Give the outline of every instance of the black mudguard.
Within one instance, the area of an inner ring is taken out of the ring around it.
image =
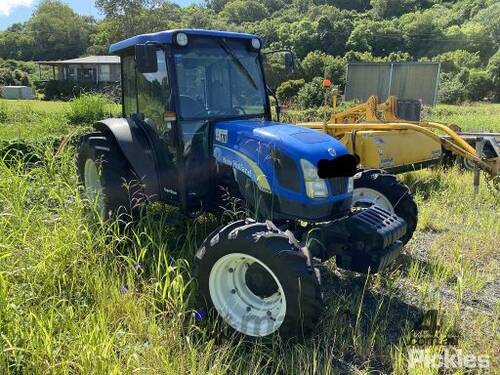
[[[132,119],[128,118],[110,118],[96,123],[94,127],[98,130],[111,132],[115,139],[120,149],[129,163],[136,176],[143,183],[145,193],[150,201],[155,201],[160,199],[160,189],[157,164],[151,143],[143,129]]]

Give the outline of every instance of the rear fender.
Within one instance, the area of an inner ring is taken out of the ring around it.
[[[145,133],[134,120],[127,118],[112,118],[100,121],[95,124],[96,130],[107,131],[111,132],[120,148],[133,170],[144,186],[144,191],[150,200],[157,201],[160,197],[160,188],[157,167],[153,149]]]

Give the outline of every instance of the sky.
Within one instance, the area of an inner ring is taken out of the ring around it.
[[[0,0],[0,30],[4,30],[11,25],[18,22],[23,22],[29,19],[40,0]],[[99,18],[100,14],[94,6],[94,0],[63,0],[63,2],[69,5],[78,13],[82,15],[90,15]],[[180,5],[188,5],[197,1],[191,0],[174,0],[172,1]]]

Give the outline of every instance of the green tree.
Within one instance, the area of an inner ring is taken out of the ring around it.
[[[403,14],[411,12],[416,10],[423,6],[427,7],[429,2],[425,1],[415,0],[371,0],[370,3],[376,15],[381,18],[387,18],[398,17]]]
[[[487,66],[487,70],[489,75],[492,82],[494,95],[496,101],[500,101],[500,48],[490,59]]]
[[[96,6],[106,17],[98,29],[100,35],[95,39],[100,41],[107,40],[108,45],[112,43],[138,34],[156,32],[168,29],[173,29],[181,27],[182,17],[182,10],[178,5],[168,2],[157,0],[96,0]]]
[[[305,84],[299,91],[297,95],[297,101],[299,105],[302,109],[306,109],[315,107],[319,107],[325,103],[325,91],[323,87],[323,79],[320,77],[316,77],[310,82]],[[329,100],[330,96],[327,92],[327,100]]]
[[[480,66],[480,59],[477,53],[473,53],[463,50],[457,50],[453,51],[449,51],[439,55],[432,58],[433,61],[441,62],[441,71],[446,72],[453,72],[457,73],[463,68],[474,68]]]
[[[268,15],[268,11],[265,6],[261,3],[253,0],[236,0],[228,3],[224,6],[223,13],[228,19],[231,22],[237,23],[239,24],[245,22],[252,22],[264,19]]]
[[[215,12],[221,12],[227,3],[231,1],[229,0],[205,0],[205,3],[206,7],[207,7]]]
[[[461,102],[466,99],[467,95],[466,85],[468,81],[468,73],[469,73],[467,69],[463,69],[459,74],[447,73],[442,73],[440,77],[440,83],[439,87],[438,98],[439,102],[451,104],[456,104]]]
[[[44,60],[53,59],[59,59],[76,57],[83,54],[89,46],[89,35],[91,31],[93,21],[87,17],[82,17],[77,14],[68,6],[57,0],[45,0],[40,3],[26,26],[33,38],[34,58]]]
[[[315,0],[314,3],[318,5],[324,5],[322,4],[330,5],[334,6],[340,9],[345,9],[354,10],[362,12],[366,10],[370,7],[370,0]]]
[[[289,80],[284,82],[277,88],[276,93],[278,99],[282,102],[290,102],[294,100],[297,95],[299,91],[305,84],[305,79],[300,79],[298,80]]]
[[[405,38],[403,32],[395,22],[387,20],[380,21],[370,20],[359,20],[356,24],[347,42],[347,48],[356,51],[363,52],[367,51],[372,53],[377,56],[385,56],[391,53],[400,51],[405,45]]]
[[[476,22],[468,22],[458,26],[459,25],[454,25],[448,28],[445,33],[445,37],[449,40],[448,48],[453,49],[461,49],[466,50],[472,53],[478,53],[482,61],[486,62],[499,46],[495,41],[494,37],[490,34],[485,26]]]
[[[319,49],[319,36],[317,32],[317,23],[306,18],[303,18],[298,21],[290,23],[284,23],[279,26],[278,32],[278,36],[285,46],[292,48],[299,58],[303,58],[310,52]]]
[[[345,63],[344,59],[325,54],[324,52],[318,51],[312,51],[303,60],[301,64],[302,70],[302,74],[306,81],[312,81],[316,77],[323,77],[332,80],[335,84],[340,85],[344,83],[345,67]]]
[[[482,100],[489,97],[494,89],[494,85],[492,81],[491,77],[486,70],[476,69],[472,69],[469,74],[469,78],[466,87],[467,99],[474,101]]]
[[[318,51],[312,51],[303,59],[301,65],[303,72],[303,76],[307,82],[312,81],[314,77],[325,77],[325,69],[328,64],[328,60],[331,56],[326,55],[324,52]]]
[[[353,29],[353,12],[345,10],[340,10],[332,6],[318,6],[313,8],[309,12],[309,16],[317,21],[317,33],[319,37],[320,49],[328,54],[335,55],[343,55],[346,51],[346,43]]]
[[[0,33],[0,57],[8,59],[30,60],[38,58],[35,55],[35,42],[32,33],[26,29],[26,24],[16,24],[14,28],[9,28],[5,31]]]
[[[426,11],[421,11],[405,14],[397,20],[403,34],[406,46],[406,51],[410,53],[416,58],[420,58],[426,56],[433,56],[446,51],[447,47],[448,41],[444,34],[442,25],[439,22],[439,15],[430,9]]]

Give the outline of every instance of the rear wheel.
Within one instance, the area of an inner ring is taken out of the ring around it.
[[[367,170],[354,175],[353,207],[369,207],[374,205],[384,209],[403,218],[407,225],[407,232],[401,239],[404,245],[411,239],[417,225],[418,217],[418,209],[413,197],[408,187],[397,180],[395,176],[388,174],[381,170]]]
[[[238,221],[227,226],[209,236],[196,255],[196,272],[201,296],[209,307],[213,308],[223,320],[235,331],[250,337],[267,337],[276,333],[287,338],[305,335],[313,329],[318,320],[321,309],[321,297],[319,281],[315,271],[310,265],[310,259],[302,251],[290,233],[280,231],[271,224],[253,223]]]
[[[98,131],[82,136],[78,149],[77,164],[80,180],[83,183],[86,195],[93,204],[98,215],[105,220],[115,217],[126,220],[138,211],[141,200],[140,185],[134,175],[132,170],[111,134]]]

